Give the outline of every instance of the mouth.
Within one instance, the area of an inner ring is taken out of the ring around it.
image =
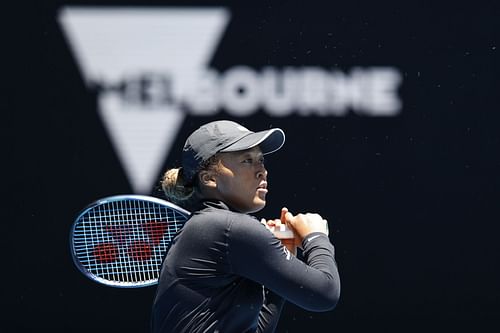
[[[257,188],[257,191],[263,193],[267,193],[268,191],[267,187],[267,183],[266,181],[262,181]]]

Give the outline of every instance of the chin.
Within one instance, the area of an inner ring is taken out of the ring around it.
[[[249,213],[253,213],[257,212],[261,210],[265,207],[266,203],[266,201],[265,200],[261,200],[259,199],[258,201],[254,202],[253,207],[249,208]]]

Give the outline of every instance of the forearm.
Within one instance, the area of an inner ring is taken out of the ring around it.
[[[337,268],[334,257],[334,248],[325,233],[313,233],[307,236],[303,243],[304,263],[286,251],[280,241],[271,234],[264,226],[259,223],[259,228],[254,227],[249,223],[236,233],[233,229],[231,248],[231,260],[233,273],[248,278],[265,286],[291,303],[310,311],[325,311],[333,309],[338,301],[340,290],[340,283]],[[250,255],[258,260],[241,260],[250,256]]]
[[[340,281],[337,266],[334,257],[334,248],[327,236],[321,233],[313,233],[305,238],[303,243],[302,262],[292,256],[289,260],[278,262],[273,266],[273,275],[266,279],[264,284],[282,296],[288,301],[306,310],[319,312],[333,309],[336,305],[340,296]]]
[[[340,295],[340,280],[337,265],[335,261],[334,247],[329,241],[327,236],[321,233],[313,233],[305,238],[302,245],[304,250],[303,253],[307,265],[322,273],[324,277],[321,281],[322,286],[318,286],[318,291],[321,290],[321,297],[315,297],[315,306],[319,311],[323,310],[327,310],[335,307]]]

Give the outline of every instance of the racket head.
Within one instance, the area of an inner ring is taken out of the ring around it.
[[[105,285],[122,288],[134,288],[151,286],[157,283],[160,269],[167,250],[174,236],[190,216],[190,212],[165,200],[153,197],[141,195],[117,195],[100,199],[85,208],[76,218],[70,232],[70,244],[73,261],[78,269],[86,276],[94,281]]]

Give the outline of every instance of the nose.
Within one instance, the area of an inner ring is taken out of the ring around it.
[[[256,175],[259,180],[261,178],[266,179],[267,177],[268,172],[264,165],[264,163],[259,163],[257,167],[257,171]]]

